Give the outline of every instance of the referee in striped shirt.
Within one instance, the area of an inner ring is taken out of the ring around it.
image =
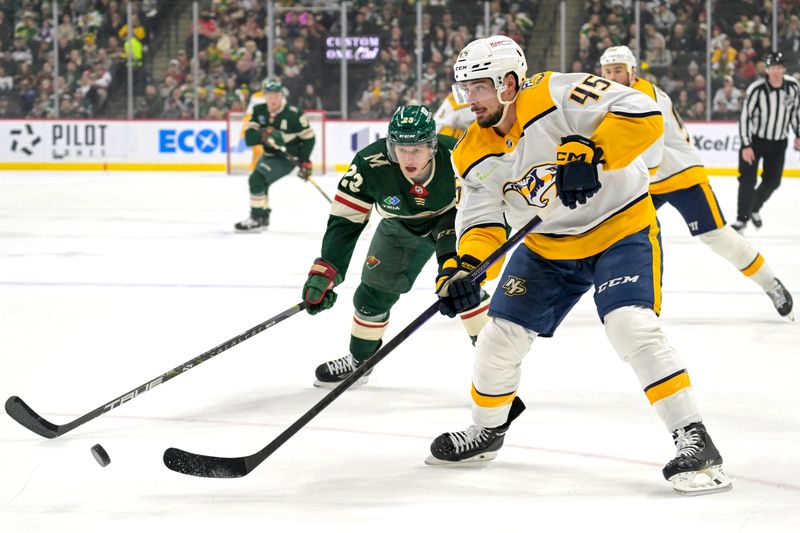
[[[792,127],[795,134],[794,149],[800,151],[800,85],[794,78],[785,75],[784,57],[780,52],[772,52],[766,58],[767,76],[751,84],[748,88],[739,121],[739,129],[742,146],[739,159],[739,184],[737,221],[731,226],[737,231],[742,232],[750,220],[756,228],[762,227],[762,219],[759,212],[764,203],[779,186],[784,164],[789,128]],[[756,188],[758,164],[763,157],[762,183]]]

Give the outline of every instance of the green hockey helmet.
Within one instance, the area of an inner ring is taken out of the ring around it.
[[[437,147],[436,125],[432,114],[425,106],[410,105],[408,106],[400,106],[393,115],[388,128],[388,135],[386,141],[389,159],[394,162],[398,162],[395,149],[397,145],[427,145],[430,150],[430,160],[434,157]]]
[[[264,80],[262,88],[264,93],[273,92],[278,92],[283,93],[284,89],[283,85],[279,80],[275,79],[268,79],[270,78]]]

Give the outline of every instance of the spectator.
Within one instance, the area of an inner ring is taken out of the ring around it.
[[[6,67],[0,63],[0,92],[4,93],[12,91],[14,87],[14,78],[6,72]],[[8,102],[4,95],[3,97],[7,106]]]
[[[721,40],[721,46],[713,51],[711,58],[711,66],[715,77],[719,79],[733,74],[735,70],[736,64],[737,51],[731,47],[730,41],[725,35]]]
[[[734,81],[731,76],[727,75],[723,79],[723,86],[717,90],[714,96],[712,109],[714,118],[729,120],[737,119],[741,104],[742,92],[734,86]]]
[[[651,67],[659,68],[671,66],[672,62],[672,55],[670,50],[666,49],[663,40],[654,39],[652,44],[653,48],[648,50],[645,55]]]
[[[304,110],[320,110],[323,108],[321,99],[316,93],[314,85],[308,82],[303,88],[303,92],[299,99],[298,104],[299,109]]]
[[[685,31],[685,26],[679,22],[673,25],[671,36],[667,43],[667,49],[671,51],[676,57],[676,61],[680,63],[680,58],[691,51],[691,42]]]
[[[728,36],[731,42],[731,46],[737,50],[741,49],[744,43],[745,39],[750,39],[750,34],[748,34],[743,23],[740,21],[736,21],[738,22],[734,23],[732,33]]]
[[[701,121],[706,119],[705,105],[703,101],[698,101],[694,103],[686,114],[687,119],[692,120],[696,120]]]
[[[676,16],[670,9],[665,0],[661,0],[653,15],[653,22],[656,29],[663,35],[669,35],[676,20]]]
[[[26,63],[29,65],[33,63],[33,55],[24,38],[20,35],[15,35],[13,41],[13,45],[11,49],[11,56],[14,62],[21,63]]]
[[[7,96],[3,94],[0,94],[0,118],[4,118],[13,117],[14,115],[9,106],[9,102]]]
[[[156,88],[153,84],[147,84],[145,88],[145,94],[140,100],[140,102],[144,102],[145,106],[146,117],[153,118],[161,116],[164,110],[164,101]]]
[[[756,66],[745,51],[740,51],[737,57],[737,65],[735,73],[737,83],[743,86],[749,85],[756,77]]]

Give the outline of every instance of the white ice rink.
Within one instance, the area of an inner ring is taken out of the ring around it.
[[[347,351],[352,308],[350,303],[374,224],[362,237],[336,307],[318,316],[298,315],[56,440],[43,440],[0,413],[0,532],[43,532],[436,531],[441,533],[491,531],[612,531],[800,532],[800,327],[778,316],[764,292],[691,236],[676,212],[668,206],[660,210],[665,258],[663,325],[672,344],[684,355],[708,428],[721,451],[735,490],[696,498],[680,497],[661,476],[662,465],[675,454],[671,439],[645,398],[631,369],[619,360],[606,340],[589,294],[582,300],[551,339],[538,339],[525,362],[520,394],[529,408],[513,425],[495,462],[442,469],[423,465],[431,439],[444,431],[465,429],[470,423],[469,397],[472,351],[460,325],[438,315],[377,366],[368,386],[348,391],[245,479],[192,479],[167,470],[160,457],[169,446],[212,455],[247,455],[263,447],[328,392],[312,387],[314,366]],[[296,304],[309,267],[318,254],[329,207],[318,191],[294,178],[283,179],[271,189],[272,227],[260,235],[234,234],[232,224],[248,215],[246,178],[220,175],[32,172],[0,174],[0,400],[18,394],[50,421],[64,424]],[[788,287],[800,298],[800,180],[787,178],[763,211],[764,229],[746,233]],[[433,262],[392,312],[391,337],[432,302]],[[735,215],[736,180],[722,177],[712,181],[726,215]],[[89,447],[101,443],[113,460],[105,470],[94,461]],[[337,179],[332,175],[317,179],[331,193]]]

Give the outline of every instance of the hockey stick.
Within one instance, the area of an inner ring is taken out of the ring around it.
[[[278,150],[293,164],[299,168],[301,163],[300,159],[287,151],[286,146],[278,145],[271,138],[266,142],[274,149]],[[332,200],[309,174],[304,178],[300,178],[308,182],[313,185],[328,202],[332,204]]]
[[[200,477],[227,478],[243,477],[251,472],[302,428],[306,425],[346,390],[368,372],[420,327],[438,312],[440,302],[436,301],[412,322],[360,366],[350,375],[264,448],[249,456],[226,458],[196,454],[175,448],[169,448],[164,452],[163,461],[168,468],[179,473]],[[476,267],[466,278],[473,282],[485,273],[489,268],[543,221],[540,216],[536,216],[500,246],[485,260]],[[545,208],[541,214],[551,209]],[[557,200],[549,205],[556,204]]]
[[[161,384],[208,360],[303,310],[308,306],[305,302],[301,302],[239,335],[219,345],[146,383],[66,424],[60,425],[51,423],[38,414],[17,396],[10,396],[5,404],[5,409],[9,416],[24,427],[41,436],[51,439],[56,438],[125,403]]]
[[[307,181],[313,185],[328,202],[332,204],[332,200],[317,183],[311,176],[307,176],[306,181]]]

